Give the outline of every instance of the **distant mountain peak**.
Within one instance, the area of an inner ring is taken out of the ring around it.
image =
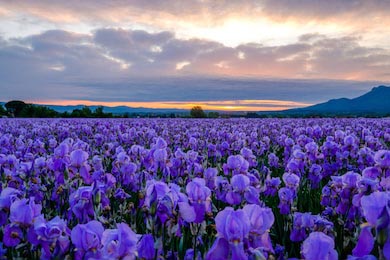
[[[387,86],[381,85],[376,87],[375,87],[369,92],[389,92],[390,90],[390,86]]]
[[[370,89],[372,90],[356,98],[349,99],[347,98],[332,99],[326,102],[307,107],[301,108],[296,109],[286,110],[287,113],[292,112],[295,114],[300,114],[298,113],[307,114],[311,113],[314,114],[319,114],[362,115],[377,115],[390,114],[390,86],[381,85]]]

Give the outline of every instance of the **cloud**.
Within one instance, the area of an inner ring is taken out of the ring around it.
[[[332,18],[340,16],[345,16],[362,17],[376,15],[381,15],[385,16],[390,10],[390,3],[386,0],[351,0],[346,1],[334,0],[320,1],[306,0],[297,0],[293,1],[289,0],[265,0],[263,3],[263,10],[267,12],[281,17],[282,18],[287,18],[293,16],[297,17],[315,18]]]
[[[2,9],[21,12],[39,17],[55,22],[70,22],[84,20],[91,20],[102,19],[107,21],[128,20],[135,19],[129,14],[138,18],[147,17],[151,20],[154,16],[156,20],[162,17],[182,20],[198,20],[198,23],[216,23],[227,18],[232,17],[244,16],[255,17],[259,14],[275,16],[279,19],[290,19],[294,17],[301,19],[307,19],[318,18],[323,19],[345,15],[358,17],[387,15],[390,9],[390,3],[386,0],[351,0],[347,1],[339,0],[318,1],[308,0],[264,0],[260,1],[248,0],[224,0],[220,1],[208,0],[201,1],[195,0],[182,1],[170,0],[165,1],[155,0],[144,1],[140,0],[122,0],[109,2],[101,0],[79,1],[74,0],[66,1],[55,1],[45,0],[37,2],[28,2],[20,0],[14,1],[1,1]]]
[[[152,33],[141,30],[130,30],[106,28],[94,30],[90,35],[59,30],[53,30],[22,38],[0,40],[0,89],[6,99],[20,98],[53,99],[76,99],[102,101],[201,101],[224,100],[282,100],[312,103],[339,96],[348,96],[355,93],[362,93],[374,85],[357,81],[390,82],[390,53],[387,49],[362,46],[358,37],[328,37],[324,35],[302,35],[296,43],[277,46],[268,46],[256,43],[243,44],[233,48],[214,41],[198,39],[181,39],[171,32],[160,32]],[[279,80],[286,77],[289,81]],[[348,83],[342,80],[353,80]]]
[[[0,32],[9,35],[32,32],[36,33],[39,28],[54,29],[85,31],[105,27],[119,27],[146,30],[150,32],[167,31],[175,31],[179,37],[187,39],[195,37],[218,41],[231,46],[253,41],[290,43],[303,33],[314,33],[318,32],[330,36],[342,36],[354,34],[363,35],[365,43],[386,46],[388,41],[388,26],[390,26],[390,3],[386,0],[331,0],[327,1],[299,0],[294,1],[288,0],[223,0],[219,1],[209,0],[168,1],[152,0],[145,1],[139,0],[123,0],[113,1],[93,0],[78,1],[74,0],[66,1],[51,1],[47,0],[39,1],[0,1],[0,24]],[[17,30],[9,29],[21,24],[25,27]]]

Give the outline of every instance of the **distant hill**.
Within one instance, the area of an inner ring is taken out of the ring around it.
[[[305,115],[309,114],[328,115],[355,115],[359,116],[370,115],[376,115],[380,116],[385,115],[390,115],[390,86],[379,86],[374,88],[369,92],[356,98],[350,99],[346,98],[332,99],[324,103],[313,105],[308,107],[285,110],[280,112],[282,114],[290,114],[295,115],[300,114]]]
[[[172,113],[179,114],[184,113],[188,113],[188,110],[176,109],[158,109],[139,107],[117,106],[113,107],[103,106],[103,111],[106,113],[120,114],[131,113],[143,114],[150,113],[163,114]],[[64,106],[56,105],[43,105],[55,110],[55,111],[63,113],[64,112],[71,112],[76,109],[81,109],[85,106],[83,105]],[[98,106],[86,106],[89,107],[93,112]]]

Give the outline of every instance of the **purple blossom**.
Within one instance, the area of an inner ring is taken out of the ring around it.
[[[6,225],[4,229],[4,233],[3,242],[5,246],[10,247],[14,247],[18,245],[22,240],[23,238],[23,234],[21,229],[17,226]]]
[[[227,259],[230,254],[232,259],[248,259],[244,249],[244,239],[246,239],[248,235],[250,230],[249,221],[248,217],[243,210],[239,210],[235,211],[232,208],[228,207],[218,213],[215,220],[216,224],[216,228],[218,233],[217,238],[213,245],[207,254],[206,259]]]
[[[227,174],[231,171],[233,175],[247,172],[249,165],[248,161],[246,161],[242,155],[230,155],[227,160],[227,164],[224,165],[224,170],[225,174]]]
[[[267,178],[265,184],[266,184],[266,188],[264,192],[265,195],[268,196],[275,196],[278,191],[278,189],[281,183],[281,181],[279,177],[274,177],[270,178]]]
[[[123,223],[118,223],[116,229],[107,229],[103,232],[101,241],[103,246],[102,251],[103,258],[108,259],[134,259],[136,254],[136,247],[138,239],[136,235],[127,224]]]
[[[288,188],[284,187],[280,189],[278,193],[280,201],[279,205],[278,206],[280,210],[280,214],[285,215],[290,213],[292,203],[294,198],[294,194],[292,190]]]
[[[98,253],[101,246],[101,241],[104,230],[103,226],[99,221],[93,220],[85,224],[79,224],[74,227],[71,232],[71,238],[72,242],[77,250],[76,253],[76,258],[81,259],[91,257],[98,257]]]
[[[311,213],[304,213],[296,212],[295,214],[294,212],[293,228],[290,234],[290,237],[291,241],[295,242],[299,242],[304,240],[307,236],[307,230],[309,230],[313,228],[315,223],[315,216],[311,215]]]
[[[89,222],[87,221],[91,220],[94,215],[93,200],[93,193],[92,195],[93,187],[91,186],[81,186],[74,192],[70,195],[69,199],[69,203],[72,211],[78,220],[82,223]]]
[[[60,257],[61,256],[68,252],[70,244],[69,235],[70,237],[70,231],[63,219],[61,219],[57,216],[51,220],[47,221],[41,216],[35,220],[34,226],[35,238],[31,234],[28,239],[34,244],[40,244],[42,247],[42,258],[49,259],[54,256]]]
[[[243,210],[249,218],[250,228],[249,236],[250,246],[254,248],[259,248],[259,247],[263,248],[268,251],[273,252],[273,248],[269,234],[269,231],[272,226],[274,222],[274,216],[270,208],[263,208],[258,205],[253,204],[249,204],[244,206]]]
[[[29,200],[25,199],[17,200],[13,202],[10,208],[10,215],[9,220],[13,223],[20,224],[18,225],[28,226],[32,224],[34,219],[35,218],[41,214],[42,206],[39,204],[35,204],[34,199],[32,196]]]
[[[149,259],[154,259],[155,254],[154,243],[154,239],[152,235],[150,234],[144,234],[146,235],[142,235],[142,237],[138,243],[137,246],[138,257],[142,259],[151,260]]]
[[[338,253],[334,248],[335,244],[333,239],[321,232],[312,232],[307,239],[303,242],[301,252],[304,258],[307,259],[330,260],[338,260]]]
[[[186,185],[186,190],[188,197],[188,202],[180,202],[179,205],[181,214],[186,221],[189,222],[201,223],[204,219],[206,212],[211,212],[211,191],[205,184],[205,180],[200,178],[195,178],[190,182]]]
[[[243,198],[249,203],[253,203],[258,204],[260,203],[259,198],[259,190],[252,186],[250,186],[250,181],[249,177],[243,174],[236,174],[238,175],[234,175],[231,179],[231,183],[232,191],[229,191],[226,195],[226,200],[229,204],[234,205],[240,204],[241,203]]]

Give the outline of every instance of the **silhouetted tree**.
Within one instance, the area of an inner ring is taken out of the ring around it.
[[[7,112],[3,106],[4,105],[0,105],[0,116],[6,115],[7,113]]]
[[[209,112],[208,114],[208,118],[218,118],[219,117],[219,113],[217,112]]]
[[[8,112],[16,117],[18,117],[23,109],[28,105],[25,102],[17,100],[13,100],[6,103],[5,106]]]
[[[192,108],[190,112],[191,117],[196,118],[205,118],[206,116],[206,115],[201,106],[196,106],[192,107]]]

